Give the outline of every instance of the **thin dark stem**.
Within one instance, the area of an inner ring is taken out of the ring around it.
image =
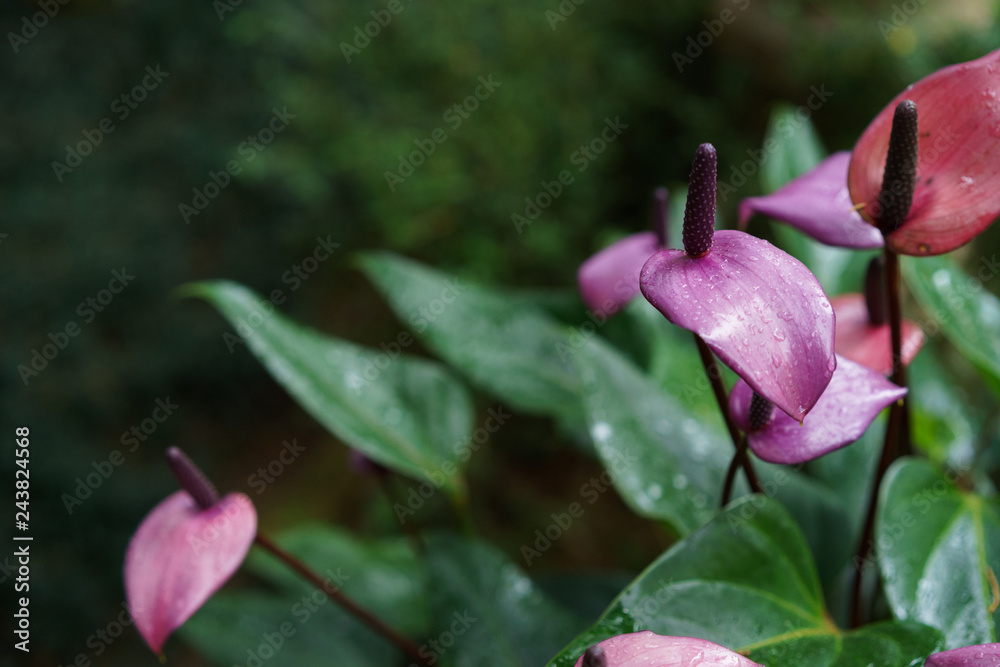
[[[897,254],[886,246],[885,251],[886,264],[887,300],[891,337],[893,368],[890,380],[898,386],[905,388],[907,384],[906,370],[902,355],[902,315],[901,311],[899,258]],[[910,450],[909,436],[908,409],[903,408],[902,415],[905,421],[901,426],[899,443],[895,443],[897,453]],[[906,405],[906,395],[901,400],[901,405]]]
[[[339,605],[401,650],[419,665],[430,667],[433,663],[421,655],[419,647],[342,593],[303,562],[277,545],[263,534],[258,533],[255,540],[257,544],[272,554],[306,580],[324,592]]]
[[[720,507],[725,507],[729,502],[731,498],[733,486],[737,470],[741,467],[746,460],[747,448],[747,438],[745,434],[741,439],[728,469],[723,488]]]
[[[742,437],[738,428],[729,413],[727,393],[722,383],[721,372],[710,349],[700,336],[694,334],[700,356],[720,410],[735,447],[739,449]],[[744,457],[742,464],[749,485],[753,493],[762,493],[761,488],[750,458]]]

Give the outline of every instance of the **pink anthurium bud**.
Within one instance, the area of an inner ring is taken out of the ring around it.
[[[124,574],[127,601],[138,630],[154,653],[161,654],[163,645],[171,633],[195,613],[234,573],[243,561],[256,535],[257,519],[255,510],[249,498],[243,494],[233,493],[220,498],[206,478],[177,447],[168,449],[168,461],[183,489],[167,497],[147,515],[132,538],[125,557]]]
[[[875,257],[870,264],[866,279],[865,294],[853,293],[841,295],[831,300],[836,317],[835,347],[837,354],[886,375],[892,374],[893,366],[890,328],[885,316],[886,312],[882,271],[883,257]],[[910,363],[922,347],[925,336],[917,324],[903,318],[901,327],[902,335],[902,361],[904,366]]]
[[[1000,666],[1000,643],[991,643],[958,648],[934,654],[928,657],[925,663],[925,667],[979,667]]]
[[[836,366],[834,351],[834,312],[819,282],[802,263],[764,240],[736,231],[714,231],[716,156],[711,144],[702,144],[696,153],[685,216],[684,250],[660,250],[647,261],[640,276],[640,287],[645,297],[671,322],[696,333],[731,368],[759,393],[798,422],[809,412],[828,384]]]
[[[828,386],[811,411],[801,423],[780,412],[769,409],[768,403],[743,381],[737,381],[730,395],[730,413],[737,426],[747,434],[749,448],[760,458],[771,463],[794,464],[809,461],[850,444],[861,437],[881,410],[906,394],[907,390],[892,383],[880,373],[844,358],[839,358],[836,370]]]
[[[662,187],[656,189],[653,196],[652,231],[634,234],[621,239],[592,256],[579,267],[577,278],[579,291],[587,307],[595,313],[610,315],[618,311],[639,293],[639,273],[646,260],[659,249],[666,247],[668,215],[667,210],[667,189]]]
[[[861,216],[885,229],[887,245],[898,254],[933,255],[946,253],[972,240],[1000,215],[1000,49],[979,59],[941,69],[905,89],[879,113],[855,144],[848,173],[848,186],[853,203],[862,205]],[[898,181],[898,197],[888,203],[911,201],[904,215],[890,223],[881,220],[885,191]],[[906,178],[893,177],[894,169],[906,176],[911,156],[916,161],[912,190],[907,191]],[[890,150],[890,137],[899,136],[900,153]],[[915,140],[915,147],[909,147],[909,135]],[[905,101],[912,103],[912,109],[906,109]]]
[[[884,244],[882,234],[873,226],[864,220],[854,207],[847,188],[847,176],[851,153],[845,151],[832,154],[813,169],[768,195],[743,199],[739,207],[739,223],[741,229],[745,229],[751,217],[757,214],[784,222],[827,245],[858,249],[879,248]]]
[[[760,665],[737,653],[715,643],[697,638],[662,636],[649,631],[614,636],[594,645],[576,662],[575,667],[761,667]]]

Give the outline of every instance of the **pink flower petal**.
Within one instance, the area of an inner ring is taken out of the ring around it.
[[[748,221],[755,213],[787,223],[827,245],[862,249],[883,247],[883,237],[876,228],[864,220],[855,209],[847,188],[847,176],[851,153],[844,151],[831,155],[810,171],[791,181],[770,195],[742,199],[739,209],[740,228],[745,229]]]
[[[239,567],[256,535],[257,516],[251,501],[244,494],[229,494],[208,510],[200,511],[188,492],[178,491],[162,501],[146,516],[131,540],[125,558],[125,585],[127,601],[138,630],[154,653],[159,653],[168,636],[200,608],[210,596],[224,584]]]
[[[886,375],[891,374],[893,365],[891,343],[891,332],[889,324],[874,326],[869,323],[867,306],[863,294],[852,293],[838,296],[831,300],[836,316],[835,349],[837,354]],[[909,365],[924,344],[924,333],[914,322],[904,319],[902,323],[902,354],[904,366]]]
[[[861,136],[854,149],[848,175],[849,189],[853,202],[867,204],[866,209],[871,210],[881,189],[892,119],[896,105],[904,99],[913,100],[917,105],[919,131],[917,181],[910,213],[901,226],[887,238],[889,246],[899,253],[913,255],[935,255],[948,252],[968,242],[993,222],[1000,212],[1000,53],[999,49],[977,60],[944,68],[915,83],[897,96],[880,112]]]
[[[647,259],[660,248],[654,232],[641,232],[624,238],[598,252],[581,265],[578,271],[578,284],[580,293],[587,307],[595,313],[610,315],[616,312],[639,293],[639,273]]]
[[[649,631],[614,636],[598,644],[604,650],[608,667],[761,667],[758,663],[715,643],[700,639],[685,637],[671,637],[659,635]],[[583,663],[582,655],[574,667],[581,667]]]
[[[992,643],[959,648],[934,654],[928,657],[925,663],[925,667],[977,667],[1000,666],[1000,643]]]
[[[801,424],[779,411],[774,412],[771,422],[760,431],[748,434],[749,447],[760,458],[771,463],[794,464],[809,461],[850,444],[861,437],[881,410],[906,394],[906,390],[890,382],[882,374],[840,356],[832,379],[820,398]],[[744,382],[738,380],[730,395],[730,413],[738,426],[747,432],[752,389]]]
[[[725,230],[716,232],[710,253],[695,259],[678,250],[663,250],[652,256],[643,267],[640,283],[643,294],[670,322],[697,333],[720,358],[758,392],[794,418],[801,421],[825,389],[836,365],[834,353],[834,313],[818,281],[802,263],[765,241],[739,231]]]

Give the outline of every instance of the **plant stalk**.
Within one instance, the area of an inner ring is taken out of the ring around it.
[[[743,435],[738,446],[728,469],[723,488],[721,499],[720,507],[725,507],[730,501],[734,482],[737,470],[743,465],[746,460],[748,445],[747,435]]]
[[[325,593],[343,608],[402,651],[419,665],[426,667],[431,667],[433,663],[421,655],[419,647],[348,597],[300,560],[277,545],[268,537],[258,532],[254,542],[276,557],[304,579]]]

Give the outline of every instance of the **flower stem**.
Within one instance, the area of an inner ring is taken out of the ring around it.
[[[732,489],[737,470],[743,465],[746,459],[748,444],[746,434],[741,439],[728,469],[726,478],[724,484],[720,507],[725,507],[731,499]]]
[[[699,335],[694,334],[700,356],[724,420],[735,447],[739,450],[742,438],[738,428],[729,413],[728,406],[728,399],[725,388],[722,383],[721,372],[711,351]],[[761,493],[761,488],[750,459],[744,456],[741,464],[753,493]]]
[[[852,627],[858,627],[863,621],[861,587],[865,562],[871,548],[878,500],[881,484],[888,468],[896,458],[911,451],[909,440],[909,412],[905,395],[890,407],[889,420],[878,465],[876,469],[868,504],[865,522],[858,548],[855,562],[856,568],[852,597],[851,617]],[[906,372],[902,357],[901,334],[902,317],[901,312],[899,256],[886,245],[885,252],[885,268],[887,288],[887,302],[890,327],[893,365],[890,380],[904,389],[907,383]]]
[[[419,647],[348,597],[304,563],[293,555],[284,550],[263,534],[258,532],[255,540],[258,545],[272,554],[304,579],[324,592],[338,604],[402,651],[419,665],[429,667],[433,664],[421,655]]]

